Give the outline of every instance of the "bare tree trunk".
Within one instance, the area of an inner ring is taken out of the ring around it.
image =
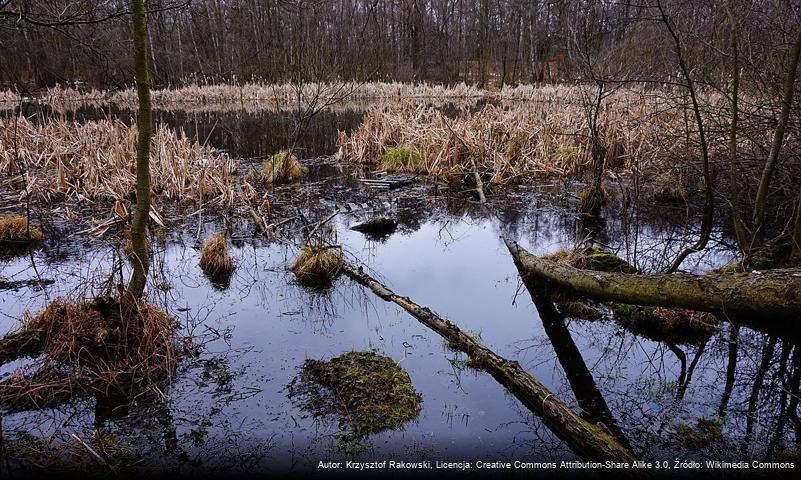
[[[793,235],[792,240],[792,246],[791,263],[797,263],[801,262],[801,192],[800,190],[798,200],[796,204],[796,215]]]
[[[676,32],[661,3],[657,1],[657,6],[660,12],[663,22],[673,40],[675,52],[677,56],[681,72],[687,83],[686,87],[691,99],[694,115],[699,132],[699,139],[703,163],[703,177],[705,189],[705,202],[699,239],[695,244],[683,250],[676,258],[666,272],[671,273],[676,271],[686,257],[705,248],[711,235],[714,218],[714,194],[710,171],[709,152],[706,138],[704,125],[698,101],[694,82],[691,75],[690,69],[685,60],[680,38]]]
[[[731,193],[730,200],[732,211],[732,219],[735,236],[739,247],[744,253],[749,247],[742,212],[742,205],[740,192],[738,186],[738,179],[737,138],[739,115],[739,88],[740,74],[737,24],[729,0],[720,0],[725,11],[729,25],[730,41],[732,52],[732,66],[731,117],[729,136],[729,154],[730,158],[729,173],[729,189]]]
[[[761,239],[764,234],[764,223],[766,203],[772,177],[778,162],[779,156],[791,110],[798,63],[801,56],[801,30],[799,30],[797,38],[790,55],[790,62],[783,88],[782,108],[777,126],[774,135],[772,146],[762,174],[756,197],[753,214],[754,236],[757,243],[761,243]]]
[[[148,248],[146,234],[150,208],[150,168],[149,161],[152,132],[152,110],[150,94],[148,58],[148,37],[145,14],[144,0],[132,0],[132,23],[137,96],[139,105],[137,118],[138,136],[136,163],[136,210],[131,229],[133,271],[127,290],[128,297],[134,300],[140,299],[144,291],[149,265]]]

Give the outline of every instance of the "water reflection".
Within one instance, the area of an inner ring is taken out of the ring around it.
[[[318,459],[349,458],[337,446],[340,426],[311,417],[287,399],[285,389],[306,358],[332,358],[351,350],[376,350],[401,364],[424,399],[419,420],[403,429],[370,436],[370,447],[360,458],[507,459],[549,460],[575,457],[572,452],[487,374],[455,373],[441,340],[394,306],[382,302],[344,278],[337,281],[326,295],[297,286],[287,271],[304,231],[299,223],[287,224],[271,239],[255,232],[248,219],[227,213],[177,221],[171,233],[154,243],[154,270],[149,289],[152,299],[177,319],[194,343],[171,387],[125,403],[112,398],[79,399],[46,411],[5,412],[2,426],[10,444],[23,445],[27,435],[52,441],[52,449],[74,452],[79,445],[72,434],[91,444],[97,431],[115,460],[132,451],[140,470],[192,472],[312,470]],[[313,223],[340,209],[332,225],[348,259],[359,259],[394,289],[449,318],[465,331],[480,332],[482,341],[505,358],[514,359],[550,389],[648,459],[735,457],[778,458],[798,450],[801,433],[798,408],[800,370],[797,337],[728,324],[700,345],[678,345],[640,337],[613,321],[565,321],[547,296],[521,294],[517,271],[498,235],[510,236],[538,255],[570,247],[587,237],[573,213],[575,207],[560,185],[527,186],[503,192],[484,207],[434,185],[420,184],[395,192],[376,193],[364,189],[354,177],[327,162],[314,167],[304,185],[271,193],[274,210],[286,216],[300,212]],[[36,311],[56,296],[90,296],[119,275],[118,241],[68,237],[74,227],[51,221],[43,249],[22,257],[0,258],[0,275],[11,281],[34,278],[57,279],[56,284],[0,292],[0,331],[12,330],[26,309]],[[612,210],[596,237],[644,270],[658,270],[679,246],[673,240],[689,230],[686,217],[642,210],[634,223],[628,213]],[[264,156],[276,148],[264,129],[280,129],[280,121],[256,115],[229,116],[183,113],[163,116],[187,130],[198,117],[197,136],[246,156]],[[200,271],[198,238],[220,230],[230,231],[236,268],[225,289],[216,289]],[[729,262],[733,255],[723,223],[715,228],[711,249],[694,257],[693,271],[706,271]],[[350,117],[324,117],[306,147],[310,156],[330,152],[330,140]],[[379,243],[349,228],[377,214],[396,219],[399,230]],[[0,367],[2,379],[26,362],[22,359]],[[26,456],[8,457],[11,462],[25,463]],[[96,466],[90,454],[80,461]]]

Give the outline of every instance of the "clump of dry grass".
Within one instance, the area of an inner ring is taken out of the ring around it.
[[[609,204],[611,195],[605,186],[602,183],[597,195],[592,185],[588,186],[581,191],[580,198],[580,211],[589,214],[597,214],[601,209]]]
[[[121,197],[134,198],[136,176],[134,162],[137,139],[137,128],[115,120],[92,121],[81,124],[59,120],[37,125],[23,117],[9,119],[0,117],[0,175],[20,175],[26,168],[34,179],[28,187],[34,196],[46,201],[65,197],[75,201],[96,200],[116,201]],[[238,165],[227,156],[188,138],[185,133],[160,125],[154,133],[151,161],[152,192],[155,196],[177,201],[192,202],[199,200],[202,191],[204,204],[216,203],[230,205],[235,201],[234,176]]]
[[[145,303],[126,305],[111,297],[99,297],[75,304],[58,298],[34,316],[25,319],[20,333],[38,341],[43,354],[33,367],[33,371],[19,371],[2,382],[0,405],[11,406],[20,405],[42,406],[62,398],[67,391],[70,395],[100,393],[129,395],[169,379],[175,370],[177,334],[168,316],[156,307]]]
[[[235,267],[234,263],[230,255],[228,243],[224,235],[220,233],[216,233],[210,237],[204,246],[200,261],[200,265],[202,269],[207,275],[215,277],[220,275],[230,277],[230,274],[234,271]]]
[[[15,243],[28,242],[34,242],[41,241],[43,237],[41,230],[34,226],[28,224],[28,220],[24,217],[20,216],[6,216],[0,218],[0,242],[11,242]]]
[[[340,257],[335,247],[323,244],[318,245],[305,245],[302,249],[292,265],[291,269],[300,284],[315,287],[327,288],[332,285],[334,280],[340,275],[342,266]]]
[[[262,167],[261,176],[265,183],[269,184],[292,183],[297,182],[301,178],[308,173],[308,169],[301,165],[297,157],[285,149],[275,154],[264,160]]]

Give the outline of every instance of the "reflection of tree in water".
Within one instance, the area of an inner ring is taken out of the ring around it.
[[[690,459],[712,455],[722,459],[739,460],[743,454],[750,458],[783,458],[797,450],[801,439],[798,418],[799,379],[801,372],[796,355],[798,341],[755,332],[743,327],[723,329],[706,344],[686,347],[654,342],[627,332],[613,322],[573,322],[566,331],[570,338],[580,339],[577,352],[567,356],[566,332],[549,320],[552,309],[538,298],[536,302],[549,343],[535,344],[525,348],[554,349],[565,376],[571,392],[582,409],[603,419],[603,409],[598,414],[597,405],[587,405],[587,391],[579,380],[582,376],[572,359],[582,351],[596,352],[597,357],[590,360],[587,373],[598,379],[597,386],[611,413],[622,421],[619,425],[644,458],[668,458],[677,455]]]
[[[542,321],[543,327],[579,405],[587,415],[592,423],[600,423],[626,447],[631,449],[629,442],[596,385],[592,375],[585,363],[580,351],[574,342],[566,325],[564,316],[557,311],[551,298],[544,285],[538,287],[532,284],[528,288],[531,293],[531,297]],[[538,290],[542,295],[535,294]]]

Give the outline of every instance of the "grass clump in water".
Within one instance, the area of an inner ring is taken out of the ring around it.
[[[423,158],[414,147],[402,146],[387,148],[381,159],[380,168],[388,172],[394,173],[398,172],[415,173],[420,173],[426,171]]]
[[[21,243],[37,242],[42,240],[43,236],[41,230],[34,226],[28,224],[28,220],[22,216],[8,216],[0,218],[0,242]]]
[[[130,396],[170,379],[175,369],[177,335],[169,317],[155,306],[144,303],[123,305],[114,297],[98,297],[78,303],[72,303],[62,299],[56,299],[34,316],[26,319],[21,330],[38,343],[42,355],[24,371],[19,369],[0,383],[0,405],[12,409],[21,409],[42,407],[62,399],[71,398],[77,394],[120,395]]]
[[[320,415],[335,413],[340,416],[340,424],[348,426],[348,432],[340,440],[340,446],[349,450],[353,441],[357,442],[367,436],[387,430],[397,429],[418,416],[421,410],[421,397],[414,389],[409,376],[399,365],[390,358],[371,352],[352,351],[327,361],[308,359],[303,365],[301,375],[289,386],[291,395],[302,394],[307,397],[304,407]],[[315,385],[325,386],[329,394],[321,394]]]
[[[286,150],[283,150],[264,160],[262,167],[262,177],[266,184],[295,183],[308,173],[308,169],[301,165],[297,157]]]
[[[224,235],[220,233],[216,233],[210,237],[204,246],[200,261],[200,266],[204,273],[209,279],[214,287],[223,290],[227,288],[230,284],[231,277],[236,267],[230,255],[228,243]]]
[[[291,269],[299,283],[306,286],[324,288],[330,287],[341,272],[342,262],[339,254],[337,250],[338,247],[322,244],[315,245],[307,244],[301,249],[300,253],[293,263]]]

